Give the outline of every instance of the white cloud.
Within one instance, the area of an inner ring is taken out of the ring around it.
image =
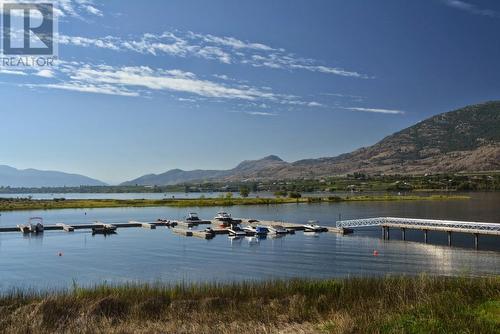
[[[178,32],[165,32],[161,34],[152,34],[148,33],[136,39],[123,39],[118,37],[108,36],[99,38],[59,35],[59,44],[83,47],[94,47],[118,51],[129,51],[157,56],[164,55],[179,57],[196,57],[211,60],[215,60],[225,64],[246,64],[256,67],[265,67],[275,69],[282,69],[291,71],[301,70],[347,77],[367,79],[371,77],[358,72],[346,70],[342,68],[322,65],[313,59],[299,58],[280,48],[276,48],[260,43],[247,42],[231,37],[221,37],[208,34],[204,35],[191,32],[186,33]]]
[[[345,109],[354,111],[367,112],[373,113],[392,114],[403,114],[406,112],[399,110],[386,109],[370,108],[350,107],[349,108],[345,108]]]
[[[480,8],[473,4],[464,1],[458,0],[443,0],[445,4],[446,4],[451,7],[461,10],[466,11],[473,14],[491,17],[495,17],[498,18],[500,17],[500,13],[497,12],[489,9],[484,9]]]
[[[114,68],[107,66],[92,67],[90,66],[84,66],[81,68],[76,68],[74,73],[69,77],[75,81],[96,84],[117,85],[135,87],[140,87],[152,90],[162,90],[188,93],[206,97],[230,99],[257,100],[255,99],[273,99],[277,97],[274,94],[261,91],[255,88],[245,89],[223,85],[207,80],[200,79],[188,72],[154,70],[146,66]]]
[[[22,71],[16,70],[12,70],[0,69],[0,74],[17,75],[21,76],[25,76],[28,75],[27,73]]]
[[[91,5],[88,5],[84,7],[88,13],[98,16],[103,16],[103,15],[102,11]]]
[[[216,36],[209,34],[206,35],[190,32],[190,35],[194,37],[202,40],[206,42],[221,45],[227,46],[236,49],[248,49],[268,51],[274,51],[275,49],[269,46],[259,43],[251,43],[242,41],[233,37],[222,37]]]
[[[35,74],[38,76],[48,78],[53,78],[54,76],[54,72],[48,69],[42,69]]]
[[[88,93],[104,94],[109,95],[115,95],[122,96],[135,97],[139,96],[139,92],[134,92],[121,88],[109,85],[97,85],[87,84],[79,82],[64,82],[66,83],[50,84],[30,84],[24,85],[33,88],[37,87],[58,89]]]
[[[276,116],[276,114],[267,112],[258,112],[255,111],[251,112],[244,112],[247,114],[255,116]]]
[[[321,107],[319,103],[312,101],[303,101],[300,97],[289,94],[279,94],[270,90],[241,84],[237,82],[218,82],[198,77],[195,73],[174,69],[157,69],[146,66],[117,67],[106,65],[96,65],[73,61],[69,62],[61,61],[59,65],[51,70],[42,70],[31,74],[54,80],[53,82],[37,84],[33,83],[24,84],[24,86],[75,91],[89,93],[136,97],[145,96],[153,92],[178,93],[183,95],[173,97],[182,102],[197,102],[201,99],[206,99],[207,102],[221,103],[225,101],[242,101],[243,106],[249,107],[275,105],[289,105],[307,108]]]
[[[268,112],[251,111],[243,110],[229,110],[231,111],[226,111],[230,113],[244,114],[254,116],[262,116],[266,117],[271,116],[276,116],[279,114]]]
[[[58,16],[63,17],[82,17],[82,15],[90,14],[96,16],[103,16],[102,11],[95,6],[92,0],[52,0],[55,5],[55,12]],[[0,0],[0,8],[3,8],[3,3],[23,3],[27,2],[36,3],[47,3],[47,0],[31,0],[27,1],[23,0]]]

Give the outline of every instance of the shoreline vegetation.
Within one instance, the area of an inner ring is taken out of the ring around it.
[[[271,205],[294,204],[323,203],[354,202],[367,201],[432,201],[455,200],[467,200],[471,197],[466,196],[452,195],[432,195],[428,196],[408,195],[367,195],[316,197],[298,197],[294,198],[286,197],[262,198],[235,198],[230,193],[225,196],[214,198],[208,198],[178,199],[174,198],[162,199],[129,199],[125,200],[111,199],[73,199],[57,198],[49,200],[39,200],[28,198],[0,198],[0,211],[44,210],[67,209],[119,208],[124,207],[214,207],[220,206],[225,207],[239,205]]]
[[[342,176],[336,176],[306,179],[278,179],[247,181],[195,181],[185,182],[173,185],[132,185],[80,186],[40,187],[42,188],[5,186],[0,186],[0,194],[27,194],[38,193],[55,194],[78,193],[169,193],[173,192],[192,193],[215,193],[238,192],[243,188],[253,193],[263,192],[272,193],[286,193],[290,192],[309,193],[330,193],[348,191],[363,192],[471,192],[500,191],[500,171],[491,171],[489,172],[429,174],[421,175],[374,175],[362,173],[355,173]]]
[[[332,280],[301,280],[195,284],[183,283],[178,285],[144,284],[111,286],[107,285],[85,288],[75,287],[63,292],[35,292],[28,290],[17,290],[0,295],[0,332],[7,333],[206,333],[398,333],[497,333],[500,326],[500,276],[482,278],[417,276],[413,277],[355,278]]]

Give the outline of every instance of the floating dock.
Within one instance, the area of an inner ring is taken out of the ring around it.
[[[131,221],[127,223],[115,223],[111,224],[107,223],[97,222],[89,224],[67,224],[63,223],[51,224],[44,224],[44,231],[58,231],[73,232],[76,230],[91,230],[97,228],[105,228],[116,227],[117,229],[124,228],[135,228],[156,229],[156,227],[161,226],[172,227],[177,225],[177,221],[167,221],[145,222],[141,222]],[[0,227],[0,233],[5,232],[23,232],[27,226],[25,224],[21,224],[15,227]]]
[[[320,227],[322,232],[334,233],[342,235],[353,233],[355,228],[377,226],[382,228],[382,239],[389,239],[389,230],[396,228],[401,230],[401,239],[406,241],[406,230],[421,230],[424,234],[424,243],[428,242],[428,231],[446,232],[448,236],[448,243],[451,247],[452,241],[451,237],[452,233],[467,233],[473,235],[475,248],[478,248],[480,235],[500,236],[500,223],[487,223],[407,218],[397,218],[384,217],[380,218],[374,218],[338,221],[335,227]],[[209,239],[221,234],[229,234],[228,228],[220,226],[221,222],[216,220],[201,220],[196,222],[159,219],[154,222],[147,222],[131,221],[124,223],[107,223],[97,222],[90,224],[72,224],[60,223],[43,225],[43,231],[64,231],[69,233],[78,230],[112,230],[124,228],[134,228],[155,229],[159,227],[170,227],[174,233],[185,236]],[[289,234],[306,230],[304,225],[278,221],[261,221],[253,219],[234,219],[233,224],[241,224],[255,227],[260,226],[267,227],[280,226],[287,230]],[[11,233],[16,232],[31,233],[29,225],[23,224],[16,227],[0,227],[0,232]],[[211,229],[195,229],[201,225],[211,225]],[[254,233],[247,232],[248,237]]]

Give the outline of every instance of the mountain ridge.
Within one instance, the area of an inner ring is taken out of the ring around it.
[[[107,184],[99,180],[88,177],[83,175],[49,170],[40,170],[31,168],[25,169],[19,169],[6,165],[0,165],[0,186],[17,188],[28,187],[38,188],[43,187],[61,187],[66,186],[70,187],[75,186],[103,186]]]
[[[246,160],[229,170],[202,170],[190,171],[172,170],[162,174],[150,174],[147,179],[148,184],[142,183],[145,176],[121,184],[124,185],[168,185],[178,183],[197,181],[225,181],[306,178],[330,176],[356,172],[395,174],[413,174],[445,172],[500,170],[500,101],[491,101],[469,106],[433,116],[388,136],[373,145],[333,157],[300,160],[290,163],[284,161],[276,155],[271,155],[259,160]],[[176,179],[164,176],[176,173]]]

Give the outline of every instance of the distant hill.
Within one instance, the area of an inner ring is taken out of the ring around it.
[[[82,175],[65,173],[56,171],[44,171],[33,169],[20,170],[9,166],[0,165],[0,186],[7,187],[44,187],[83,186],[97,186],[106,185],[105,183]]]
[[[298,161],[284,168],[267,172],[260,177],[269,177],[273,175],[279,178],[291,178],[360,172],[395,174],[451,172],[470,171],[483,171],[500,170],[500,101],[495,101],[470,106],[435,116],[387,137],[375,145],[357,150],[351,153],[345,154],[332,158],[313,159]]]
[[[207,180],[235,181],[244,180],[309,178],[336,175],[357,172],[395,174],[419,174],[426,173],[500,170],[500,101],[493,101],[463,108],[435,116],[389,136],[374,145],[335,157],[301,160],[290,164],[275,156],[269,156],[260,160],[244,161],[231,170],[204,170],[188,171],[174,170],[158,175],[147,175],[124,184],[157,185],[165,185],[185,182]]]
[[[243,178],[247,175],[250,175],[259,171],[274,168],[288,164],[278,157],[273,155],[272,155],[259,160],[250,160],[244,161],[234,168],[230,170],[201,170],[185,171],[178,169],[173,169],[161,174],[149,174],[127,182],[122,183],[121,185],[171,185],[186,182],[205,180],[212,180],[232,178]]]

